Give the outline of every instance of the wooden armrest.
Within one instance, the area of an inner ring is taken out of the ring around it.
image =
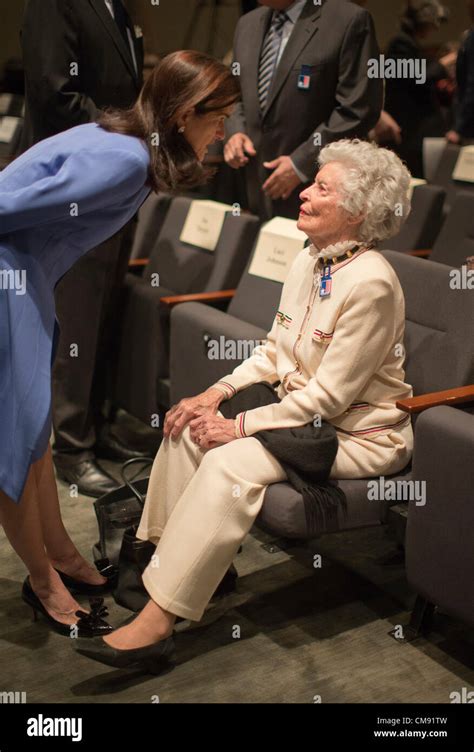
[[[220,291],[199,293],[161,297],[160,303],[171,308],[179,304],[187,302],[191,302],[212,303],[218,301],[230,300],[234,297],[236,290],[232,289],[233,290],[224,290]]]
[[[454,405],[474,401],[474,385],[462,387],[436,392],[426,394],[396,402],[396,406],[400,409],[410,414],[417,413],[429,408],[442,405]]]
[[[138,268],[142,268],[147,266],[149,262],[149,259],[146,259],[140,258],[138,259],[130,259],[128,265],[130,270],[131,269]]]
[[[431,255],[432,251],[431,249],[425,249],[421,250],[413,250],[408,252],[408,255],[410,255],[414,257],[427,258]]]

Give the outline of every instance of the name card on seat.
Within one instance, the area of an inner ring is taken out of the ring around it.
[[[249,274],[278,282],[283,283],[294,260],[304,247],[307,238],[306,234],[298,229],[296,221],[280,217],[276,217],[262,226],[249,270]]]
[[[12,140],[16,132],[18,125],[20,122],[20,118],[8,116],[0,117],[0,142],[5,143],[11,143]]]
[[[461,148],[452,176],[453,180],[469,182],[474,182],[474,146],[466,146]]]
[[[420,185],[423,185],[427,184],[427,181],[423,179],[417,178],[411,178],[408,192],[408,196],[411,202],[413,194],[413,192],[414,188]]]
[[[225,219],[226,213],[232,210],[232,206],[227,204],[210,200],[194,200],[191,204],[180,237],[180,242],[187,243],[214,252],[217,246]]]
[[[13,100],[13,95],[8,93],[0,94],[0,115],[6,115],[9,110]]]

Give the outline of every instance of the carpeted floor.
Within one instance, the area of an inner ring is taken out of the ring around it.
[[[26,692],[26,702],[73,703],[77,702],[280,703],[347,703],[450,702],[450,692],[474,688],[474,638],[471,630],[439,613],[434,633],[411,644],[400,644],[387,634],[394,625],[406,623],[413,600],[393,543],[384,528],[329,535],[305,546],[272,546],[268,536],[256,530],[247,538],[235,563],[239,572],[238,592],[218,602],[205,616],[201,624],[185,624],[176,636],[177,664],[172,671],[157,677],[108,668],[73,653],[69,639],[50,632],[44,621],[32,623],[32,614],[19,597],[25,569],[12,552],[0,529],[0,691]],[[88,558],[98,533],[91,498],[70,498],[68,486],[58,483],[65,522],[79,548]],[[108,599],[111,623],[117,625],[131,614]],[[313,556],[318,552],[322,558],[320,568],[313,568]],[[117,477],[119,466],[103,462]]]

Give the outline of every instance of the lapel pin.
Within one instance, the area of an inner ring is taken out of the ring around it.
[[[298,88],[302,90],[309,90],[311,82],[311,66],[303,65],[300,74],[298,78]]]

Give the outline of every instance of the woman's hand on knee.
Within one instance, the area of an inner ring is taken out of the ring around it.
[[[227,419],[218,415],[204,414],[193,419],[190,423],[190,436],[193,442],[203,449],[210,449],[230,442],[237,439],[234,419]]]
[[[175,405],[166,413],[163,431],[165,438],[177,439],[185,428],[193,419],[207,414],[216,415],[220,404],[225,397],[224,393],[219,389],[211,388],[194,397],[189,398],[185,398]]]

